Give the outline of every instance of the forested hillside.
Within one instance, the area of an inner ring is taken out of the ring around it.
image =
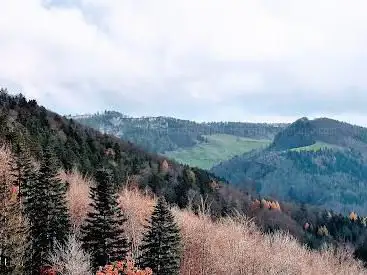
[[[32,220],[30,230],[32,246],[38,248],[33,253],[52,244],[56,240],[63,240],[67,233],[68,217],[78,217],[85,211],[91,211],[90,206],[96,210],[90,213],[85,223],[74,224],[82,227],[84,248],[88,251],[98,251],[98,242],[109,238],[111,247],[106,247],[105,251],[134,251],[135,246],[124,241],[115,241],[121,237],[117,225],[126,222],[124,218],[114,214],[117,208],[116,193],[126,188],[131,188],[145,192],[149,196],[163,196],[168,204],[183,209],[188,207],[193,214],[206,213],[208,219],[216,220],[219,228],[222,217],[227,216],[233,217],[239,214],[252,218],[262,231],[273,234],[279,230],[287,231],[300,241],[312,248],[319,248],[325,243],[338,245],[345,242],[351,243],[355,255],[363,259],[367,256],[364,249],[367,238],[366,219],[353,213],[349,217],[306,205],[285,203],[270,197],[256,195],[256,184],[250,181],[246,185],[246,190],[235,188],[206,171],[181,165],[151,153],[147,153],[134,145],[115,137],[104,134],[47,110],[32,100],[28,100],[21,95],[11,96],[1,89],[0,98],[1,129],[0,133],[3,176],[0,181],[5,201],[9,201],[0,212],[2,227],[8,229],[0,242],[12,256],[22,251],[12,250],[14,241],[19,242],[20,231],[14,236],[15,225],[21,229],[25,226],[11,223],[20,220],[16,218],[23,200],[28,218]],[[95,202],[88,206],[81,199],[81,192],[85,192],[84,186],[72,186],[72,178],[67,178],[63,184],[55,176],[58,170],[61,175],[69,175],[71,171],[80,171],[83,177],[88,176],[98,184],[93,187],[90,199]],[[113,208],[103,220],[109,225],[103,230],[99,229],[103,224],[95,213],[100,213],[101,209]],[[36,269],[43,262],[41,254],[33,254]],[[73,206],[66,211],[64,198],[70,202],[70,197],[74,197]],[[96,265],[106,260],[92,257],[91,262]],[[147,257],[148,267],[155,267],[156,263]],[[57,234],[55,239],[43,238],[49,234]],[[154,237],[147,237],[147,250]],[[60,231],[62,227],[53,224],[64,224],[65,230]],[[170,223],[171,216],[167,214],[165,218]],[[14,195],[21,197],[20,201],[14,199]],[[158,214],[168,210],[157,210]],[[11,215],[15,215],[15,219],[10,220]],[[173,232],[177,232],[172,223]],[[102,231],[104,237],[98,237]],[[20,268],[20,261],[15,268]]]
[[[318,119],[310,121],[304,118],[297,121],[278,134],[268,149],[256,151],[236,157],[213,168],[213,172],[235,184],[240,185],[247,180],[254,181],[258,192],[263,195],[272,195],[282,200],[311,204],[345,213],[352,211],[357,211],[363,214],[367,213],[366,195],[365,191],[367,186],[366,137],[367,129],[328,119]]]
[[[95,170],[102,167],[111,169],[114,181],[120,185],[126,181],[133,180],[142,189],[147,188],[158,194],[165,195],[168,201],[177,203],[184,208],[189,200],[190,194],[198,199],[200,195],[214,200],[213,211],[220,215],[224,208],[223,200],[218,196],[218,190],[213,186],[222,186],[218,179],[208,172],[200,169],[192,169],[187,166],[183,166],[155,154],[146,152],[132,143],[124,141],[116,137],[101,133],[91,128],[83,126],[71,119],[67,119],[38,105],[35,100],[28,100],[21,95],[14,96],[8,95],[4,89],[0,91],[0,141],[11,144],[15,151],[22,146],[29,150],[35,159],[40,160],[46,148],[51,148],[54,152],[60,167],[66,170],[76,169],[86,174],[94,175]]]
[[[93,177],[96,170],[102,167],[111,170],[113,181],[119,187],[133,182],[138,188],[159,195],[164,195],[168,202],[184,207],[191,205],[197,209],[201,204],[203,199],[210,203],[211,214],[217,217],[231,213],[235,210],[247,212],[255,199],[251,194],[254,192],[250,188],[245,191],[238,190],[230,186],[223,180],[204,170],[179,164],[152,153],[148,153],[129,142],[126,142],[119,138],[104,134],[52,112],[37,104],[36,100],[28,100],[21,95],[12,96],[2,89],[0,96],[1,103],[0,107],[1,125],[0,137],[2,144],[10,144],[16,154],[20,149],[29,150],[33,158],[37,161],[41,160],[45,152],[49,149],[54,152],[58,167],[67,171],[76,169],[82,173]],[[260,225],[267,228],[267,222],[273,214],[279,216],[279,223],[274,224],[288,231],[290,225],[286,222],[281,222],[282,218],[293,220],[288,214],[273,212]],[[303,225],[298,225],[300,229]]]
[[[125,116],[117,112],[107,111],[101,114],[86,116],[78,116],[74,118],[81,123],[106,133],[111,134],[132,142],[151,152],[162,153],[179,149],[192,147],[199,143],[206,143],[205,135],[223,134],[254,139],[259,139],[272,140],[277,133],[287,125],[285,124],[245,123],[239,122],[222,122],[200,123],[168,117],[151,117],[133,118]]]
[[[367,151],[367,128],[365,128],[326,118],[322,118],[311,120],[306,119],[308,118],[301,118],[290,125],[278,133],[275,137],[271,148],[278,150],[283,150],[311,145],[317,142],[321,142],[351,149],[352,148],[361,151]]]

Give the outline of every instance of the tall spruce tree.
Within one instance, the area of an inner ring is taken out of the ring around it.
[[[22,173],[20,185],[24,187],[22,193],[24,204],[24,211],[28,219],[29,225],[28,260],[29,274],[39,274],[40,267],[46,263],[47,256],[51,253],[56,243],[64,243],[69,232],[69,219],[66,198],[66,186],[57,178],[57,168],[51,148],[45,148],[39,170],[31,169],[30,159],[28,154],[22,154],[23,159],[17,160],[22,166]]]
[[[86,221],[86,225],[82,227],[83,241],[83,247],[91,253],[93,266],[98,267],[125,257],[129,249],[129,244],[124,234],[123,225],[127,220],[118,205],[117,194],[116,194],[112,180],[111,171],[104,169],[100,169],[96,171],[95,179],[96,181],[96,186],[91,187],[90,196],[92,200],[91,205],[92,210],[88,214]]]
[[[70,228],[70,223],[66,197],[67,188],[65,183],[62,182],[58,176],[58,167],[56,163],[56,159],[54,154],[50,147],[46,147],[44,151],[38,176],[38,183],[41,185],[48,185],[47,189],[47,197],[49,204],[49,208],[50,210],[48,219],[49,223],[48,236],[50,240],[50,248],[51,250],[56,242],[63,244],[67,239]]]
[[[172,214],[164,198],[160,197],[155,207],[143,238],[143,245],[141,246],[142,254],[139,262],[142,267],[149,267],[153,270],[154,274],[165,275],[179,274],[180,250],[180,232]]]
[[[14,184],[19,188],[19,199],[21,202],[21,207],[23,215],[27,218],[28,226],[28,231],[25,248],[25,266],[28,267],[24,270],[24,274],[37,274],[41,262],[43,249],[41,245],[38,245],[41,235],[38,228],[42,228],[42,223],[40,222],[39,209],[42,207],[38,201],[42,199],[42,195],[39,191],[37,183],[37,173],[29,153],[25,148],[24,143],[19,143],[12,149],[15,153],[13,160],[10,165],[11,165],[12,174],[14,178]]]

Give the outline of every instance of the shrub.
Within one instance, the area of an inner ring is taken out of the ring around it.
[[[96,272],[96,275],[152,275],[153,273],[151,269],[146,267],[143,271],[135,266],[135,261],[130,257],[126,257],[124,260],[116,261],[103,267],[100,267],[100,270]]]

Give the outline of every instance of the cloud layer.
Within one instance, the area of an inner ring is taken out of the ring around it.
[[[367,125],[367,38],[367,2],[363,0],[328,0],[320,1],[282,0],[278,1],[266,0],[158,0],[154,1],[142,0],[2,0],[0,12],[0,85],[9,87],[10,91],[18,91],[61,113],[80,113],[111,109],[134,115],[169,115],[198,120],[289,121],[301,116],[329,116],[360,124]]]

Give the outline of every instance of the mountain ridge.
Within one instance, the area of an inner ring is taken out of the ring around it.
[[[174,158],[184,164],[192,164],[197,165],[201,168],[210,168],[219,161],[230,158],[236,153],[246,152],[248,149],[241,149],[243,143],[238,142],[233,138],[231,142],[225,135],[241,138],[246,138],[253,139],[246,147],[251,148],[254,141],[260,141],[258,146],[262,146],[263,139],[271,141],[277,132],[287,125],[285,124],[254,123],[236,122],[205,122],[199,123],[194,121],[178,119],[171,117],[141,117],[135,118],[127,116],[115,111],[106,111],[101,114],[89,115],[81,117],[79,116],[75,118],[80,123],[106,133],[122,138],[140,146],[148,151]],[[198,156],[197,152],[204,150],[202,156],[209,156],[208,160],[203,159],[198,163],[195,158]],[[219,138],[223,139],[216,145],[223,146],[217,151],[211,142]],[[227,148],[231,148],[228,153],[217,156],[219,152],[227,151]]]
[[[367,186],[367,128],[362,127],[331,119],[323,118],[311,120],[305,118],[301,118],[279,132],[270,146],[265,149],[243,154],[214,166],[211,170],[214,174],[222,177],[236,185],[240,185],[249,180],[255,181],[259,193],[263,195],[272,195],[282,200],[300,203],[307,203],[333,209],[333,210],[344,213],[355,210],[367,214],[367,206],[364,199],[367,195],[364,191]]]

